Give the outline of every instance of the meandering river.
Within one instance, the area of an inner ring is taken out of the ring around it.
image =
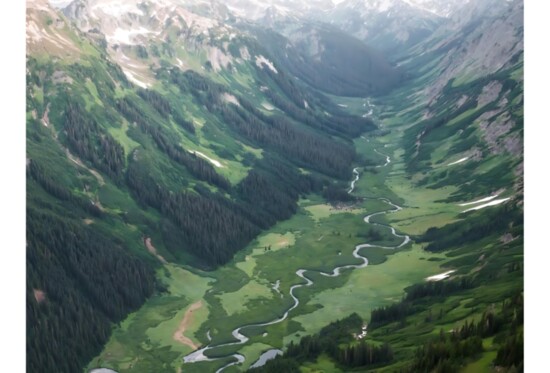
[[[293,304],[282,316],[273,320],[262,323],[243,325],[238,327],[232,331],[232,335],[238,341],[214,345],[208,345],[184,357],[184,363],[193,363],[203,361],[214,361],[222,358],[208,358],[204,352],[222,347],[244,344],[250,339],[240,332],[245,328],[267,326],[279,323],[286,319],[290,313],[299,306],[300,302],[295,293],[296,289],[311,286],[314,282],[306,276],[306,272],[318,273],[324,276],[331,277],[336,277],[340,275],[342,270],[365,268],[368,264],[368,259],[360,253],[362,249],[375,247],[392,250],[403,246],[410,242],[410,237],[406,235],[401,235],[397,234],[395,228],[387,225],[376,223],[371,223],[370,219],[375,216],[391,213],[401,210],[401,207],[384,198],[378,199],[388,204],[391,208],[383,211],[370,214],[364,217],[365,223],[375,225],[387,227],[395,237],[402,239],[401,244],[394,246],[383,246],[366,243],[357,245],[353,252],[353,256],[362,262],[359,264],[353,264],[336,267],[330,273],[306,269],[298,269],[295,274],[306,282],[291,286],[289,292],[290,297],[293,299]],[[231,356],[237,360],[225,365],[215,372],[218,373],[231,366],[245,362],[245,357],[240,354],[236,353]],[[350,195],[355,189],[355,183],[359,180],[360,174],[357,168],[353,169],[354,178],[351,182],[349,191]],[[377,153],[386,157],[386,161],[384,165],[378,167],[386,167],[391,161],[390,157],[375,150]]]

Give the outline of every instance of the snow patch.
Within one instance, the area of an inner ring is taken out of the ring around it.
[[[142,88],[148,88],[150,85],[144,82],[139,80],[133,73],[123,68],[122,69],[127,78],[135,84]]]
[[[462,211],[462,213],[465,213],[470,211],[479,210],[488,207],[498,205],[507,201],[511,199],[512,198],[503,198],[505,199],[500,199],[489,202],[482,205],[478,206]]]
[[[450,166],[458,164],[464,162],[469,159],[469,157],[466,157],[462,158],[454,162],[448,164],[448,166]]]
[[[369,112],[362,115],[363,118],[366,118],[372,116],[373,112],[373,108],[372,110],[371,108]]]
[[[272,62],[263,56],[261,55],[257,56],[256,57],[256,65],[261,68],[262,68],[264,64],[266,66],[275,73],[277,74],[278,72],[276,68],[274,66]]]
[[[273,111],[274,110],[274,106],[266,102],[263,102],[262,105],[263,108],[269,111]]]
[[[129,3],[126,1],[113,1],[109,2],[102,2],[92,5],[92,11],[98,10],[104,13],[115,17],[119,17],[125,14],[129,13],[133,13],[142,16],[144,15],[142,11],[134,4]]]
[[[425,280],[430,282],[435,281],[440,281],[445,279],[449,277],[452,273],[456,272],[455,270],[452,270],[436,275],[428,277]]]
[[[158,34],[158,32],[154,32],[141,26],[136,29],[128,29],[116,28],[112,35],[106,35],[107,40],[111,43],[116,42],[122,43],[128,45],[137,44],[132,41],[133,37],[140,35],[154,34]]]
[[[499,193],[497,193],[497,194],[474,201],[460,204],[458,205],[461,206],[461,207],[471,205],[477,204],[490,201],[497,197],[498,197]]]
[[[227,93],[222,94],[221,96],[222,100],[228,103],[231,103],[238,106],[241,106],[236,96],[233,95],[226,92]]]
[[[194,154],[203,158],[207,160],[215,166],[215,167],[222,168],[224,167],[220,162],[214,159],[213,159],[202,153],[197,151],[190,151],[190,153]]]

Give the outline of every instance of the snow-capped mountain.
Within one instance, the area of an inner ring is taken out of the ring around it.
[[[467,4],[473,1],[469,0],[408,0],[402,0],[402,1],[415,8],[423,10],[432,13],[441,17],[447,18],[451,16],[459,9],[466,4]]]
[[[303,19],[316,20],[329,23],[382,50],[391,51],[396,48],[408,47],[415,44],[434,31],[443,20],[452,16],[469,1],[450,0],[446,1],[436,0],[324,0],[302,1],[276,0],[265,1],[249,0],[228,0],[223,2],[231,12],[238,17],[259,22],[277,29],[290,21]]]
[[[351,94],[372,90],[383,90],[397,82],[401,76],[374,50],[370,49],[358,40],[342,32],[317,32],[325,27],[302,28],[311,20],[297,17],[289,6],[305,9],[314,5],[306,2],[300,3],[280,1],[273,5],[247,0],[231,1],[224,5],[217,1],[141,0],[76,0],[63,9],[63,13],[83,32],[103,37],[106,50],[114,61],[120,65],[127,78],[142,87],[150,87],[155,81],[153,70],[169,57],[171,63],[185,70],[190,69],[197,71],[211,68],[216,71],[233,68],[236,62],[250,57],[245,45],[236,40],[240,38],[255,40],[274,56],[279,55],[279,61],[287,61],[292,67],[310,73],[303,76],[318,76],[320,70],[337,74],[336,81],[342,81],[344,75],[358,86],[358,90],[346,92]],[[285,44],[294,45],[296,53],[303,53],[303,58],[289,62],[285,54],[281,55],[279,50],[273,50],[261,40],[250,25],[255,25],[268,33],[281,34],[283,49]],[[341,68],[340,64],[331,61],[335,53],[350,55],[347,60],[348,68]],[[313,40],[325,50],[313,55],[308,52],[308,44]],[[335,7],[331,1],[318,0],[326,6]],[[249,20],[255,14],[264,18],[256,21]],[[318,79],[312,79],[314,85],[320,85]],[[349,77],[351,72],[358,76]],[[271,22],[265,21],[271,17]]]
[[[214,12],[210,11],[208,17],[203,16],[198,12],[189,10],[190,5],[196,6],[205,3],[200,1],[194,2],[186,2],[186,7],[182,6],[178,1],[164,0],[145,1],[141,0],[76,0],[70,4],[63,10],[66,15],[75,21],[79,28],[85,31],[96,27],[105,34],[107,41],[111,43],[133,44],[141,37],[148,38],[161,35],[166,28],[172,26],[189,29],[198,34],[202,33],[207,34],[209,30],[222,26]]]
[[[187,24],[191,14],[204,18],[195,22],[195,26],[211,24],[207,19],[221,21],[236,19],[259,22],[277,29],[282,23],[295,22],[301,19],[317,20],[331,24],[375,47],[390,53],[397,48],[408,47],[416,44],[434,31],[445,18],[453,17],[462,6],[470,1],[448,0],[444,1],[436,0],[311,0],[307,1],[281,0],[262,1],[258,0],[152,0],[145,1],[135,0],[76,0],[67,6],[67,0],[50,0],[51,4],[57,7],[66,7],[65,11],[71,18],[76,19],[79,26],[92,28],[94,18],[102,23],[103,16],[118,17],[131,13],[135,17],[151,16],[161,22],[165,21],[162,14],[178,9],[186,9],[187,13],[183,18]],[[116,34],[116,28],[104,25],[100,29],[106,28],[106,36],[114,40],[131,41],[134,36],[147,33],[147,27],[134,29],[129,34],[122,29]],[[159,8],[156,12],[151,10]]]
[[[63,9],[63,13],[76,24],[82,32],[103,37],[107,52],[116,63],[120,65],[129,80],[142,87],[149,87],[155,80],[150,66],[159,66],[160,62],[159,53],[171,56],[171,63],[182,68],[198,70],[204,68],[203,61],[196,57],[202,52],[215,70],[227,67],[232,59],[219,39],[226,38],[226,42],[237,35],[237,31],[224,22],[230,15],[226,7],[218,3],[202,1],[152,0],[75,0]]]

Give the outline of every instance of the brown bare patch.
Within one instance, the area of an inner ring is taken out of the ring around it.
[[[289,243],[288,239],[284,238],[282,238],[282,239],[278,241],[276,245],[279,247],[281,247],[288,246],[289,244]]]
[[[174,332],[173,337],[174,340],[190,347],[194,350],[200,348],[192,340],[184,335],[185,331],[191,322],[192,321],[193,311],[200,309],[203,305],[202,300],[200,300],[195,303],[191,305],[185,313],[184,317],[180,323],[177,330]]]
[[[37,289],[33,289],[34,296],[37,303],[39,304],[45,301],[46,299],[46,295],[44,291]]]
[[[86,225],[90,225],[94,223],[94,220],[92,219],[85,219],[83,220]]]
[[[158,258],[161,263],[166,264],[168,263],[163,256],[159,255],[157,252],[157,250],[153,245],[150,237],[146,237],[144,240],[144,243],[148,251],[152,254]]]

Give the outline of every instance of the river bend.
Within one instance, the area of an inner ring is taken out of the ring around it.
[[[204,353],[207,351],[222,347],[244,344],[250,339],[240,332],[245,328],[267,326],[282,322],[288,317],[289,313],[299,306],[300,302],[295,293],[296,289],[311,286],[314,282],[305,274],[308,272],[318,273],[324,276],[331,277],[336,277],[340,275],[342,270],[365,268],[368,264],[368,258],[360,254],[362,249],[374,247],[391,250],[397,249],[402,247],[411,241],[409,235],[401,235],[397,234],[395,228],[388,225],[377,223],[371,223],[371,217],[392,213],[403,209],[386,198],[377,198],[390,206],[390,209],[370,214],[364,217],[364,222],[368,224],[386,227],[390,230],[393,236],[402,239],[401,244],[394,246],[383,246],[366,243],[360,244],[356,246],[353,252],[353,256],[362,262],[359,264],[352,264],[336,267],[330,272],[326,272],[303,269],[298,269],[295,274],[305,281],[301,283],[291,286],[289,290],[289,295],[293,299],[293,303],[285,312],[281,317],[262,323],[243,325],[238,327],[232,331],[232,336],[237,340],[234,342],[230,342],[217,345],[208,345],[191,353],[183,358],[184,363],[192,363],[204,361],[213,361],[229,357],[213,358],[207,357]],[[246,359],[243,355],[236,353],[228,356],[235,357],[235,361],[227,364],[217,370],[216,373],[218,373],[231,366],[243,363]],[[354,178],[351,182],[348,192],[350,194],[355,190],[355,183],[359,180],[360,174],[357,167],[353,169]],[[377,153],[386,157],[386,163],[377,167],[386,167],[392,162],[390,157],[375,150]]]

